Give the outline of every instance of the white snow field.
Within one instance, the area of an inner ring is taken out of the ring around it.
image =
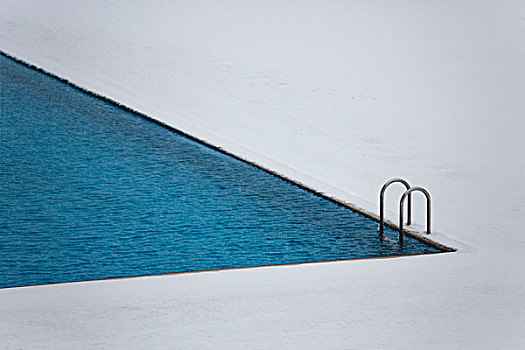
[[[231,152],[337,198],[377,213],[379,187],[389,178],[399,176],[427,188],[433,196],[433,239],[459,249],[455,253],[410,257],[300,265],[19,288],[0,290],[0,349],[45,349],[115,348],[130,349],[179,348],[350,349],[374,348],[525,349],[525,185],[525,1],[230,1],[49,1],[0,0],[0,50],[33,64]],[[388,218],[396,222],[400,187],[388,191]],[[416,194],[416,223],[424,224],[424,201]]]

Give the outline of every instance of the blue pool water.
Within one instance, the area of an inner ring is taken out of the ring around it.
[[[202,145],[127,111],[77,90],[55,79],[0,56],[1,78],[0,136],[1,140],[0,181],[0,288],[41,284],[201,270],[438,252],[439,250],[407,237],[401,247],[394,231],[387,228],[385,241],[378,238],[377,223],[350,210],[279,179],[261,170]]]

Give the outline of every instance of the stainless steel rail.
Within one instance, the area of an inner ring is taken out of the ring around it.
[[[427,234],[431,234],[431,198],[429,192],[425,189],[421,187],[412,187],[404,192],[400,200],[399,207],[399,238],[401,245],[403,242],[403,214],[404,202],[407,196],[408,196],[410,199],[411,193],[416,191],[421,192],[425,195],[426,199],[426,218]],[[409,198],[409,204],[410,200]]]
[[[385,183],[382,187],[380,191],[379,201],[380,209],[379,207],[380,217],[380,236],[383,236],[384,228],[384,194],[386,190],[391,184],[396,183],[401,183],[405,186],[407,191],[412,187],[409,184],[406,180],[399,178],[393,178]],[[411,196],[409,193],[408,198],[407,223],[407,225],[411,225]]]

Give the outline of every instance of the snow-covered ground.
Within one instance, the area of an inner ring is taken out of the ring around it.
[[[414,257],[276,267],[0,290],[0,347],[11,348],[417,348],[525,348],[525,212],[525,1],[512,1],[210,1],[91,1],[87,2],[0,0],[0,49],[245,158],[368,211],[377,212],[377,192],[384,181],[397,175],[428,188],[433,198],[434,239],[460,249],[455,253]],[[396,187],[388,191],[389,218],[396,221],[396,200],[402,189]],[[424,202],[416,195],[416,222],[424,224]]]

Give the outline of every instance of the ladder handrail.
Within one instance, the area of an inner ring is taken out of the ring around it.
[[[421,192],[425,195],[426,199],[426,212],[427,216],[426,218],[427,230],[427,234],[431,234],[431,199],[430,195],[428,191],[422,187],[415,186],[411,188],[404,192],[400,200],[399,207],[399,237],[400,243],[403,243],[403,212],[404,202],[407,196],[410,198],[412,192],[416,191]]]
[[[386,190],[391,184],[396,183],[401,183],[405,186],[407,191],[411,188],[411,187],[407,181],[401,178],[393,178],[385,183],[382,187],[380,191],[380,199],[379,197],[380,207],[379,209],[380,213],[380,234],[382,237],[384,230],[384,194]],[[409,194],[408,198],[407,225],[411,225],[411,195]]]

